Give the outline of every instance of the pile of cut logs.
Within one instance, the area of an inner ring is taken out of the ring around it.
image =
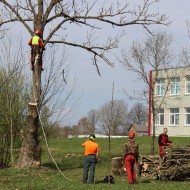
[[[160,156],[158,155],[153,155],[145,156],[141,155],[140,157],[139,170],[139,176],[141,176],[143,178],[153,179],[157,179],[158,175],[158,171],[160,163]]]
[[[140,168],[141,166],[140,172],[142,177],[147,179],[157,179],[166,181],[168,180],[179,181],[183,181],[190,180],[190,146],[187,146],[183,147],[167,147],[165,150],[165,157],[161,160],[159,160],[159,156],[153,156],[155,157],[147,156],[142,156],[141,159]]]

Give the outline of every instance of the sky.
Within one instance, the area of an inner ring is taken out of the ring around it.
[[[81,91],[82,95],[79,101],[80,106],[77,112],[73,116],[70,121],[71,126],[74,123],[78,122],[80,118],[86,116],[91,109],[98,109],[105,103],[111,100],[112,96],[112,87],[114,82],[114,99],[122,99],[126,100],[129,108],[134,105],[135,101],[129,100],[122,90],[126,90],[130,93],[137,89],[141,88],[143,84],[142,81],[138,81],[136,76],[134,73],[124,70],[119,63],[115,63],[115,67],[111,68],[104,64],[99,64],[99,68],[101,73],[101,78],[97,73],[95,67],[90,64],[89,60],[83,51],[77,50],[79,51],[72,52],[73,61],[72,59],[73,68],[71,73],[71,77],[75,77],[77,80],[77,91]],[[186,23],[185,21],[190,18],[189,8],[190,6],[190,0],[163,0],[158,4],[156,5],[155,9],[159,10],[161,13],[165,13],[173,22],[168,26],[163,26],[159,25],[153,27],[155,31],[160,30],[167,31],[168,33],[172,33],[174,40],[174,46],[186,46],[190,43],[190,39],[188,35]],[[121,48],[129,48],[133,40],[141,40],[145,38],[146,32],[145,30],[138,26],[130,26],[125,28],[126,36],[122,40]]]
[[[127,102],[129,109],[134,105],[135,101],[129,100],[127,96],[123,92],[124,90],[131,94],[135,89],[140,89],[144,85],[142,81],[137,80],[137,76],[133,73],[123,69],[123,68],[117,60],[114,60],[115,67],[111,67],[101,61],[98,65],[100,70],[101,76],[99,76],[96,70],[96,67],[92,65],[92,63],[89,54],[79,48],[66,48],[70,58],[69,63],[70,61],[69,81],[76,81],[76,87],[74,92],[78,106],[76,110],[63,125],[72,125],[77,124],[81,117],[87,116],[88,112],[93,109],[98,109],[107,102],[111,101],[112,97],[112,88],[114,82],[114,99],[123,99]],[[174,40],[174,46],[179,47],[179,45],[183,46],[187,46],[190,42],[190,38],[188,36],[187,28],[185,20],[190,19],[189,6],[190,8],[190,0],[160,0],[152,9],[156,10],[169,17],[172,22],[170,26],[156,25],[150,28],[155,31],[162,30],[168,33],[172,33]],[[118,55],[120,54],[122,48],[128,49],[134,40],[141,40],[145,39],[147,32],[140,26],[134,25],[119,29],[113,31],[111,26],[106,25],[104,32],[100,37],[103,39],[109,34],[115,34],[121,32],[123,29],[127,35],[121,39],[120,46],[114,53]],[[81,38],[81,31],[76,30],[71,28],[71,35],[77,39]],[[24,43],[28,42],[30,37],[29,34],[26,34],[23,39]],[[143,2],[143,0],[129,0],[129,2],[134,4],[139,2]],[[127,0],[120,0],[120,2],[124,2]],[[110,3],[116,0],[109,0]],[[20,29],[21,33],[24,31]],[[16,29],[19,31],[19,28]]]

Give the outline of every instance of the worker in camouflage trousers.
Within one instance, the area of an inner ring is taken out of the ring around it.
[[[136,173],[134,168],[135,162],[136,161],[138,161],[139,153],[138,151],[139,147],[135,140],[134,141],[135,133],[130,133],[129,135],[129,139],[127,143],[124,144],[124,146],[122,154],[122,160],[123,164],[125,164],[127,174],[128,178],[128,183],[131,184],[135,183],[136,181]]]

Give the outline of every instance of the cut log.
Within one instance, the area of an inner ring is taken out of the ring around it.
[[[116,157],[112,158],[112,172],[114,176],[119,176],[123,175],[124,171],[123,170],[123,166],[121,157]]]

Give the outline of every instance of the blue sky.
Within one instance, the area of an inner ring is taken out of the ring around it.
[[[80,97],[78,102],[79,106],[77,111],[71,115],[70,120],[63,124],[67,124],[72,125],[77,123],[81,117],[86,116],[88,112],[92,109],[97,109],[105,103],[111,100],[112,92],[112,88],[113,82],[115,86],[114,93],[114,99],[125,99],[130,109],[130,107],[134,104],[134,101],[129,101],[127,97],[123,92],[124,89],[130,93],[137,89],[141,88],[143,84],[142,81],[138,81],[134,73],[129,72],[123,69],[119,63],[114,59],[115,68],[110,67],[103,62],[98,63],[101,75],[101,78],[97,72],[95,66],[93,66],[91,62],[90,55],[83,50],[79,48],[66,48],[71,58],[69,61],[71,62],[69,74],[69,81],[77,80],[76,81],[75,97]],[[190,0],[160,0],[160,3],[155,4],[155,6],[151,9],[157,10],[163,14],[164,13],[173,21],[170,26],[156,25],[151,27],[152,30],[163,30],[173,34],[174,42],[174,46],[179,47],[178,43],[182,46],[186,46],[190,43],[190,39],[188,36],[187,27],[185,21],[190,18],[189,10],[190,4]],[[103,41],[107,34],[116,34],[124,30],[126,34],[126,36],[122,38],[119,49],[113,52],[118,55],[119,55],[122,48],[128,49],[133,41],[134,40],[143,40],[146,35],[146,31],[142,29],[142,27],[133,25],[121,28],[112,29],[112,27],[108,25],[105,26],[104,33],[99,36]],[[71,28],[70,34],[72,38],[78,39],[82,38],[82,32],[74,28],[75,29]],[[26,44],[28,43],[30,36],[28,33],[23,37],[23,43]],[[143,2],[143,0],[129,0],[129,2],[134,4],[136,3]],[[19,27],[16,30],[22,33],[27,30]],[[107,0],[107,2],[115,2],[115,0]],[[126,0],[120,0],[120,2],[126,2]],[[29,53],[29,47],[27,46],[28,49],[26,49]],[[14,25],[14,29],[18,26]],[[15,30],[12,31],[15,33]]]
[[[79,103],[80,107],[78,111],[72,118],[70,122],[72,124],[77,122],[81,117],[86,116],[88,112],[92,109],[97,109],[106,102],[111,100],[112,87],[113,81],[115,86],[114,97],[116,99],[124,99],[128,104],[130,109],[134,102],[127,99],[126,95],[122,93],[123,89],[128,91],[129,93],[136,89],[141,87],[144,84],[140,81],[137,81],[134,73],[128,72],[125,70],[116,62],[114,68],[110,68],[110,67],[104,64],[99,64],[100,71],[102,76],[100,77],[97,73],[95,67],[91,65],[90,60],[86,54],[80,50],[71,53],[73,57],[72,62],[73,68],[71,72],[71,77],[77,77],[77,91],[83,92],[82,96]],[[189,39],[186,25],[185,20],[190,19],[189,9],[190,5],[190,0],[163,0],[153,8],[165,14],[173,21],[170,26],[163,26],[159,25],[151,27],[154,31],[159,30],[163,30],[173,34],[174,42],[174,46],[178,47],[178,44],[185,46],[190,43],[190,37]],[[139,26],[130,26],[124,28],[127,35],[122,39],[121,48],[129,48],[129,47],[133,40],[140,40],[145,38],[146,31]],[[116,53],[120,54],[118,52],[122,49],[118,49]]]

